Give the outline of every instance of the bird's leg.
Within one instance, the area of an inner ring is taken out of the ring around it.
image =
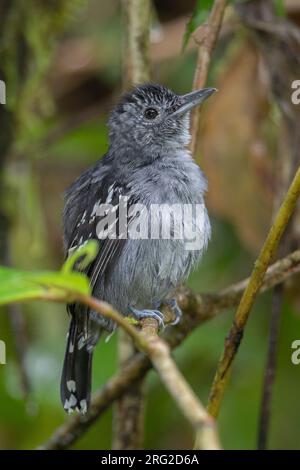
[[[129,306],[129,310],[130,312],[137,321],[139,321],[145,318],[152,318],[156,319],[159,325],[159,329],[164,329],[164,317],[162,313],[158,310],[154,309],[155,310],[138,310],[131,306]]]
[[[173,312],[175,316],[175,320],[171,323],[171,325],[175,325],[179,323],[181,319],[182,315],[182,312],[180,308],[177,303],[177,300],[174,298],[170,299],[168,299],[163,301]]]

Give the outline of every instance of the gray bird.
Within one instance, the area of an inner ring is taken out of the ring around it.
[[[187,278],[190,272],[198,263],[210,237],[210,224],[204,202],[204,197],[207,185],[204,175],[193,160],[187,147],[190,140],[189,127],[189,111],[210,96],[216,90],[210,87],[180,96],[163,86],[155,84],[144,84],[125,94],[112,112],[109,121],[109,148],[104,157],[80,176],[66,192],[63,220],[65,249],[67,255],[91,239],[99,240],[99,252],[96,258],[85,271],[90,280],[93,295],[112,304],[124,316],[130,315],[139,320],[145,317],[155,317],[163,328],[163,316],[160,310],[162,303],[168,303],[178,322],[181,312],[172,295],[176,286]],[[69,412],[76,410],[85,414],[90,404],[92,360],[93,350],[103,331],[112,332],[116,325],[80,304],[73,304],[67,306],[71,319],[61,381],[61,399],[65,410]],[[174,208],[169,219],[170,237],[162,236],[161,231],[169,216],[166,212],[170,207]],[[127,231],[117,225],[126,206],[127,210]],[[198,241],[197,247],[187,248],[187,243],[191,238],[188,233],[192,233]],[[138,228],[143,232],[142,237],[137,236]],[[191,211],[185,212],[185,207],[191,207]],[[152,238],[153,230],[157,235]],[[158,209],[158,214],[152,208]]]

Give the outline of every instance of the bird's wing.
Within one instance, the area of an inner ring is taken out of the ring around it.
[[[119,238],[120,233],[116,233],[117,239],[111,239],[107,236],[99,239],[99,223],[106,220],[111,229],[118,225],[114,223],[119,217],[120,196],[126,195],[127,191],[125,186],[113,181],[115,175],[104,165],[98,164],[83,174],[70,188],[66,194],[66,202],[64,212],[64,229],[65,247],[67,256],[91,239],[96,239],[99,244],[99,251],[95,260],[84,270],[89,278],[92,290],[95,296],[98,279],[102,276],[106,279],[119,257],[126,240]],[[111,331],[115,326],[112,321],[100,315],[96,323],[90,314],[90,309],[82,304],[73,303],[66,307],[72,318],[68,338],[68,344],[64,362],[61,384],[61,398],[65,409],[70,411],[76,408],[85,413],[90,401],[92,352],[103,330]],[[110,204],[110,211],[106,214],[100,215],[99,210],[105,204]],[[79,263],[73,269],[81,270]],[[110,228],[103,225],[104,230]],[[110,219],[109,214],[114,215]]]
[[[125,187],[116,182],[111,183],[111,178],[105,177],[100,181],[94,181],[93,172],[85,175],[72,190],[72,187],[67,196],[68,198],[64,214],[65,236],[67,255],[69,255],[89,240],[96,239],[99,244],[99,251],[97,257],[85,272],[89,277],[92,290],[93,290],[100,276],[107,279],[126,242],[126,238],[121,238],[119,223],[120,201],[126,201],[126,205],[130,206],[131,200]],[[105,214],[100,215],[99,210],[100,206],[105,204],[106,209]],[[108,238],[108,231],[114,231],[116,238]],[[101,234],[101,230],[100,223],[106,232]],[[73,226],[71,231],[69,225],[70,221]],[[76,215],[73,213],[76,207]]]

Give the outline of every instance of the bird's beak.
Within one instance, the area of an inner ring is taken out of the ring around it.
[[[181,100],[182,104],[181,105],[176,111],[172,113],[172,116],[176,116],[184,114],[196,106],[200,105],[203,102],[210,96],[218,90],[215,88],[205,88],[203,89],[197,90],[181,96]]]

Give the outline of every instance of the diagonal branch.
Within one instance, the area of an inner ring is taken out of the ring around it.
[[[93,397],[89,411],[85,416],[80,415],[72,416],[64,424],[54,431],[53,435],[39,448],[44,449],[66,449],[79,439],[90,427],[109,407],[116,400],[133,384],[145,376],[151,367],[151,363],[148,357],[139,352],[128,362],[124,368],[107,382]],[[217,293],[209,294],[195,294],[187,287],[181,287],[177,293],[177,300],[184,313],[181,324],[169,329],[164,336],[165,341],[169,344],[172,349],[181,344],[196,327],[220,314],[225,310],[237,306],[243,292],[249,281],[248,279],[229,286]],[[297,250],[269,267],[259,292],[263,292],[283,282],[300,271],[300,250]]]
[[[208,410],[215,418],[218,414],[220,407],[229,378],[232,367],[233,361],[237,353],[251,309],[258,294],[268,267],[275,255],[280,241],[296,205],[300,192],[300,167],[297,172],[288,190],[284,200],[276,216],[253,270],[239,305],[231,328],[225,342],[225,347],[220,359],[214,379],[209,399]]]
[[[195,431],[196,437],[196,445],[198,449],[206,450],[211,449],[220,449],[220,445],[214,420],[208,413],[177,368],[176,364],[171,357],[169,345],[157,335],[155,328],[152,334],[140,332],[128,322],[128,320],[121,315],[108,304],[93,297],[86,295],[79,295],[76,299],[77,302],[83,303],[98,313],[113,320],[129,334],[139,350],[146,353],[167,389],[172,396],[184,415],[189,420]]]
[[[149,343],[150,349],[147,351],[151,359],[153,365],[159,374],[160,378],[188,421],[191,423],[195,431],[195,449],[208,450],[216,450],[220,449],[220,445],[214,419],[210,416],[176,366],[175,362],[171,358],[169,346],[156,335],[154,335],[151,342]]]

